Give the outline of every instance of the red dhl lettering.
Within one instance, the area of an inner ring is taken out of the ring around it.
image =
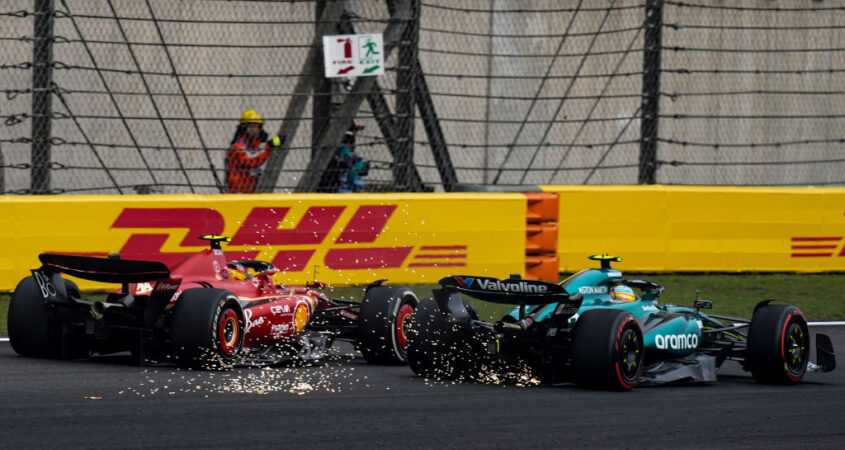
[[[320,244],[331,230],[346,207],[340,206],[331,207],[310,207],[294,229],[278,229],[288,212],[290,208],[253,208],[244,223],[233,237],[229,245],[286,245],[309,244]]]
[[[792,237],[791,240],[791,257],[795,258],[812,257],[831,257],[839,247],[842,237],[816,237]],[[845,246],[842,250],[837,256],[845,256]]]
[[[822,257],[832,257],[837,249],[838,249],[843,238],[842,236],[803,236],[799,237],[791,237],[791,258]],[[837,255],[839,257],[845,257],[845,245]]]
[[[224,234],[225,219],[217,210],[210,208],[125,208],[110,227],[123,229],[166,228],[189,229],[180,246],[185,252],[165,252],[161,250],[169,237],[169,233],[132,233],[119,251],[123,258],[161,261],[169,266],[196,252],[189,247],[205,247],[208,243],[197,238],[204,234]],[[256,259],[259,250],[241,250],[231,247],[246,246],[321,246],[337,224],[346,206],[311,206],[292,228],[280,228],[290,211],[290,207],[255,207],[250,211],[240,227],[234,234],[226,252],[228,259]],[[360,205],[355,211],[332,244],[343,244],[343,248],[329,248],[323,261],[324,267],[335,270],[401,268],[415,250],[414,246],[377,247],[372,245],[384,230],[398,205]],[[443,245],[432,243],[418,247],[421,252],[412,258],[409,267],[443,267],[466,266],[467,245]],[[295,272],[306,270],[317,248],[286,248],[277,250],[271,262],[282,271]],[[88,254],[105,256],[108,252],[93,252]]]

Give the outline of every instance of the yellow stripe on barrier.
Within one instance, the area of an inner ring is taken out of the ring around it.
[[[845,270],[845,188],[782,188],[658,186],[542,186],[543,190],[560,194],[560,212],[558,250],[561,272],[571,272],[583,268],[588,255],[602,252],[624,256],[624,262],[616,264],[621,270],[647,272],[703,271],[780,271],[813,272]]]

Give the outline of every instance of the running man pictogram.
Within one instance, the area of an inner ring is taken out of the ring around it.
[[[362,46],[366,48],[367,52],[365,56],[365,57],[369,57],[372,55],[377,55],[381,53],[377,51],[376,52],[375,47],[378,45],[370,38],[369,37],[367,43]]]

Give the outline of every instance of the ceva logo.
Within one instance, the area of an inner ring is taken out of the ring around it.
[[[332,230],[341,225],[339,235],[335,238],[321,263],[326,268],[335,270],[431,267],[466,267],[467,245],[378,246],[375,241],[386,227],[398,205],[394,204],[359,205],[346,224],[338,223],[347,206],[310,206],[294,228],[279,228],[290,211],[289,207],[256,207],[251,210],[227,246],[226,254],[229,259],[255,259],[260,252],[254,248],[264,246],[283,247],[276,252],[271,262],[282,271],[296,272],[305,270],[318,247],[324,244]],[[197,236],[208,234],[221,235],[225,228],[225,219],[219,211],[211,208],[124,208],[110,228],[137,229],[189,229],[180,245],[187,252],[162,252],[161,249],[171,234],[151,231],[132,233],[119,251],[124,259],[154,260],[169,265],[195,253],[198,247],[207,247],[208,243]],[[88,256],[106,256],[111,252],[92,252]],[[250,250],[238,250],[239,245]],[[342,243],[342,249],[333,247]]]

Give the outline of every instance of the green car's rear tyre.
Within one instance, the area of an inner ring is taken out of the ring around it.
[[[408,356],[409,365],[414,373],[424,378],[451,379],[459,376],[460,368],[453,354],[453,343],[448,338],[446,317],[432,297],[421,300],[416,309],[409,333]]]
[[[633,315],[625,311],[610,309],[594,309],[584,312],[578,319],[574,331],[571,367],[575,381],[582,386],[591,388],[617,390],[630,390],[635,386],[641,374],[644,354],[642,332],[638,322]]]
[[[772,384],[792,384],[800,382],[806,372],[809,360],[810,340],[808,325],[801,310],[794,306],[784,305],[766,305],[757,308],[753,315],[749,331],[746,366],[757,382]]]

